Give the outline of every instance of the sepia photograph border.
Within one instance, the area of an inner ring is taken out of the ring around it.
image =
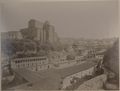
[[[0,33],[2,29],[3,31],[4,22],[3,24],[2,19],[4,16],[2,14],[2,4],[7,3],[20,3],[23,2],[21,3],[28,2],[74,2],[85,1],[85,2],[89,1],[93,2],[91,1],[114,1],[114,0],[18,0],[20,1],[14,0],[0,0]],[[115,0],[116,1],[118,1],[118,31],[119,29],[118,35],[117,35],[119,39],[119,44],[120,42],[120,0]],[[30,91],[61,91],[59,90],[27,90]],[[1,80],[2,78],[2,73],[0,68],[0,75],[1,73],[0,78]],[[105,91],[103,90],[88,90],[91,91]],[[0,51],[1,49],[1,35],[0,37]],[[120,70],[120,59],[119,61],[119,72]],[[27,91],[25,90],[16,90],[19,91]],[[119,45],[119,53],[120,51],[120,43]],[[6,91],[13,91],[11,90],[3,90]],[[119,54],[119,60],[120,58],[120,52]],[[0,66],[1,68],[1,60],[0,62]],[[0,89],[1,87],[1,81],[0,83]],[[85,91],[87,90],[79,90],[81,91]],[[74,90],[75,91],[80,91],[78,90]],[[74,91],[72,90],[70,90],[70,91]],[[119,80],[120,83],[120,78]],[[119,88],[120,90],[120,85]],[[60,90],[63,91],[65,90]],[[1,55],[0,56],[1,59]],[[120,75],[118,76],[120,77]],[[0,90],[2,91],[2,89]],[[0,53],[1,54],[1,51]]]

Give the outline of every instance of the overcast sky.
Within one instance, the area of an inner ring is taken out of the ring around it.
[[[30,19],[34,19],[44,22],[47,20],[53,25],[55,26],[55,30],[58,34],[61,37],[65,37],[82,38],[80,37],[89,38],[101,38],[112,37],[117,36],[118,32],[118,31],[116,28],[118,17],[118,6],[116,0],[112,0],[114,1],[90,1],[68,2],[34,2],[8,3],[4,3],[2,9],[2,15],[5,21],[6,29],[4,30],[9,31],[18,31],[22,28],[26,28],[27,27],[27,23]]]

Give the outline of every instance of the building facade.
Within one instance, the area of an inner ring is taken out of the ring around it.
[[[47,57],[27,57],[25,58],[16,58],[11,60],[11,68],[14,69],[25,68],[35,71],[43,70],[44,69],[48,69],[50,67],[49,62]]]
[[[25,39],[36,40],[40,42],[42,44],[48,43],[53,44],[57,42],[58,42],[59,39],[57,33],[56,34],[55,29],[53,25],[52,25],[47,21],[43,22],[45,23],[32,19],[30,21],[29,19],[28,26],[29,27],[22,29],[19,30],[21,31],[16,31],[2,32],[1,35],[1,39],[19,39],[17,40],[21,39]]]
[[[20,30],[23,37],[23,38],[27,39],[31,39],[35,40],[40,41],[41,44],[48,43],[54,43],[58,41],[58,37],[56,33],[53,25],[49,25],[51,24],[47,21],[44,23],[38,21],[33,19],[31,19],[28,23],[28,28],[25,28]]]
[[[18,31],[11,31],[7,32],[2,32],[1,34],[1,38],[2,40],[9,39],[22,39],[22,36],[20,32]]]

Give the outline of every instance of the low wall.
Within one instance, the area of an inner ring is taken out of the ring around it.
[[[81,85],[79,86],[77,90],[99,90],[97,89],[102,90],[103,84],[106,80],[107,78],[107,77],[104,73],[103,75],[98,76],[89,80],[85,82]]]
[[[77,73],[69,76],[64,79],[63,82],[63,87],[62,88],[64,89],[72,84],[69,82],[71,81],[73,77],[77,77],[81,79],[83,77],[87,75],[93,75],[94,69],[94,67],[92,67],[88,69]]]

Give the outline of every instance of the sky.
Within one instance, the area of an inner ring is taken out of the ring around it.
[[[118,32],[119,32],[117,28],[118,18],[118,2],[115,0],[109,1],[88,1],[64,2],[26,2],[12,3],[14,2],[4,3],[2,5],[2,13],[3,21],[5,28],[2,30],[5,31],[19,31],[19,30],[27,27],[27,24],[30,19],[35,19],[39,21],[44,22],[47,20],[49,21],[51,25],[54,25],[56,31],[59,37],[82,38],[80,37],[87,38],[101,38],[114,37],[118,36]]]

